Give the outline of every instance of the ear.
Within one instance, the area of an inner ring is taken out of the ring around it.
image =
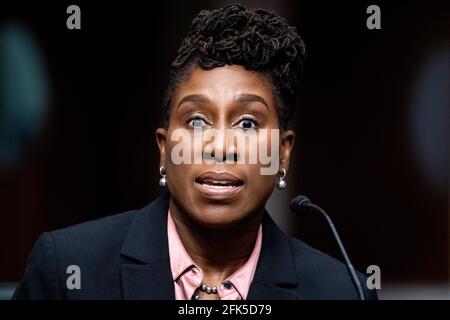
[[[166,152],[165,148],[166,146],[167,130],[163,128],[158,128],[155,133],[155,136],[156,140],[160,153],[160,166],[166,166]]]
[[[289,164],[290,156],[294,143],[295,138],[295,134],[294,131],[290,130],[286,130],[286,131],[283,130],[280,135],[280,169],[283,168],[287,171],[289,167]]]

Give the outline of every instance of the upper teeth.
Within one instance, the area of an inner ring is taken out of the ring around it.
[[[211,181],[206,181],[206,183],[218,184],[227,185],[232,184],[231,182],[227,181],[219,181],[213,180]]]
[[[209,186],[226,187],[231,187],[235,186],[235,183],[229,181],[225,181],[221,180],[220,181],[216,180],[210,180],[202,182],[202,184],[211,185]]]

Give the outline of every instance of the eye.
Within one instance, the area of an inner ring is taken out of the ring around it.
[[[207,124],[205,120],[201,117],[199,116],[195,116],[188,119],[188,125],[194,128],[202,128]]]
[[[245,130],[247,129],[251,129],[257,126],[258,124],[256,120],[249,118],[243,118],[245,119],[241,119],[238,123],[238,126],[243,129]]]

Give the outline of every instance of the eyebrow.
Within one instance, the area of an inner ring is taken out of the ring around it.
[[[198,94],[191,94],[193,95],[188,95],[183,97],[179,102],[177,106],[177,110],[180,106],[180,105],[186,102],[206,103],[207,103],[210,101],[208,97],[204,95]]]
[[[268,105],[266,101],[261,96],[254,94],[249,94],[243,93],[245,94],[239,94],[235,99],[236,101],[243,102],[259,102],[263,104],[267,109],[268,107]]]
[[[263,104],[266,108],[268,108],[268,104],[267,103],[261,96],[255,94],[251,94],[245,93],[244,94],[240,94],[235,97],[234,100],[240,102],[259,102]],[[210,99],[206,96],[201,94],[194,94],[190,95],[184,96],[177,105],[177,110],[180,106],[180,105],[186,102],[203,103],[209,103]]]

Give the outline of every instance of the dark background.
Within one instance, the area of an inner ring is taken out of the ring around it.
[[[383,283],[427,284],[449,284],[449,143],[448,114],[449,1],[425,1],[401,3],[329,1],[243,1],[251,7],[273,8],[297,27],[307,46],[307,59],[301,92],[301,104],[293,125],[298,135],[288,178],[289,188],[272,202],[273,214],[285,231],[339,258],[339,253],[324,222],[317,216],[293,218],[287,210],[289,199],[300,193],[306,195],[326,209],[333,218],[356,268],[364,272],[369,264],[380,265]],[[16,282],[22,277],[27,256],[38,236],[43,232],[143,206],[163,192],[159,186],[159,157],[153,134],[159,122],[159,108],[166,82],[168,67],[192,19],[199,10],[217,8],[227,1],[99,2],[85,1],[17,2],[0,6],[0,31],[13,24],[26,32],[39,52],[47,79],[48,95],[42,124],[23,138],[14,141],[22,151],[16,159],[0,166],[0,281]],[[81,30],[68,30],[66,9],[72,3],[81,7]],[[366,9],[372,3],[381,7],[381,30],[368,30]],[[8,92],[6,72],[1,70],[0,94]]]

